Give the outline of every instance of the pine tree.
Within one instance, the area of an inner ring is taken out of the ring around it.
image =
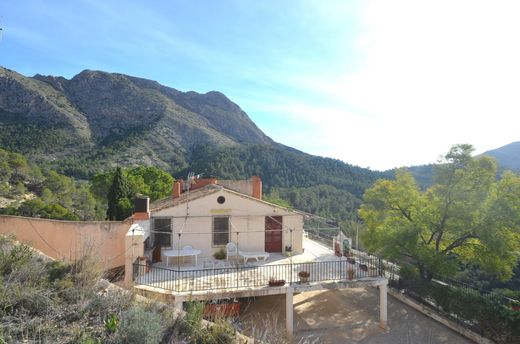
[[[109,220],[118,221],[122,220],[131,215],[131,206],[132,202],[130,201],[131,193],[129,184],[120,167],[117,167],[113,180],[108,193],[108,203],[107,216]]]

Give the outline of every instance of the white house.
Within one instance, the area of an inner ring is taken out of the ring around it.
[[[253,177],[249,180],[236,181],[211,179],[194,180],[189,189],[178,181],[174,184],[172,197],[153,203],[150,208],[149,223],[149,235],[145,234],[145,250],[160,246],[163,250],[170,248],[177,249],[189,245],[201,251],[200,257],[210,257],[216,252],[224,248],[229,241],[235,243],[240,250],[273,253],[283,253],[290,248],[295,255],[301,253],[303,244],[303,213],[262,201],[262,185],[259,177]]]

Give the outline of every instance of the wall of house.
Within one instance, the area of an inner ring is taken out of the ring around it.
[[[202,250],[201,257],[210,257],[221,248],[212,246],[212,234],[213,216],[230,216],[230,241],[238,242],[239,248],[248,251],[265,251],[265,216],[283,216],[284,230],[282,239],[284,247],[290,243],[289,227],[294,229],[292,237],[294,253],[302,253],[303,216],[286,210],[247,198],[223,189],[213,194],[189,202],[189,216],[186,220],[186,204],[153,212],[151,217],[173,217],[172,222],[173,232],[172,239],[174,247],[187,245]],[[218,196],[224,196],[226,200],[222,205],[217,202]],[[177,235],[182,229],[180,246]]]
[[[132,223],[116,222],[96,222],[64,221],[0,215],[0,234],[8,235],[13,234],[18,241],[25,243],[51,257],[57,259],[64,259],[71,262],[86,252],[91,252],[99,258],[105,269],[125,265],[125,236]]]
[[[283,219],[283,224],[284,230],[283,234],[284,250],[286,246],[291,246],[294,254],[298,254],[303,252],[303,216],[284,216]],[[292,229],[292,235],[291,233],[288,229]]]

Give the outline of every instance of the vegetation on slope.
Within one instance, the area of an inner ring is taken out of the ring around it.
[[[172,308],[165,305],[139,299],[130,292],[110,285],[101,279],[101,271],[97,262],[87,253],[79,260],[72,264],[44,259],[36,254],[27,246],[15,243],[11,238],[0,236],[0,343],[66,343],[83,344],[120,343],[125,344],[194,343],[222,344],[235,343],[235,332],[228,322],[218,319],[216,326],[202,322],[201,304],[195,304],[190,307],[186,316],[179,319]]]
[[[183,177],[189,170],[202,174],[206,177],[214,176],[224,179],[244,179],[257,174],[262,177],[264,192],[288,201],[295,208],[325,216],[333,217],[342,220],[356,217],[355,213],[365,189],[372,185],[378,178],[391,177],[391,174],[386,174],[346,164],[338,160],[314,156],[286,148],[261,145],[248,145],[221,148],[203,145],[195,148],[190,158],[191,163],[189,168],[176,174]]]
[[[462,264],[476,264],[485,271],[503,280],[510,279],[520,256],[520,177],[512,173],[505,173],[500,180],[496,180],[497,167],[493,159],[486,157],[474,158],[470,155],[473,149],[470,145],[458,145],[453,147],[445,157],[445,163],[437,166],[436,184],[422,192],[409,172],[399,171],[395,181],[383,180],[379,181],[365,193],[359,214],[368,228],[363,238],[364,243],[369,250],[402,263],[413,264],[424,278],[429,279],[436,275],[446,276],[454,275]]]
[[[31,164],[21,154],[13,153],[0,149],[0,195],[2,202],[0,206],[0,213],[11,215],[69,220],[103,220],[107,218],[108,192],[114,178],[115,170],[98,174],[89,181],[77,181],[54,171]],[[165,197],[171,194],[171,189],[174,179],[170,174],[158,168],[140,166],[122,170],[122,176],[128,184],[128,189],[124,197],[119,199],[121,214],[117,217],[118,221],[132,214],[134,197],[139,194],[149,196],[154,200]]]
[[[507,145],[500,147],[496,149],[484,152],[482,155],[492,157],[496,159],[498,163],[501,168],[510,169],[516,171],[520,171],[520,142],[514,142]]]
[[[503,297],[502,294],[511,297],[510,293],[485,293],[472,289],[464,285],[460,286],[425,280],[414,271],[407,269],[401,269],[399,280],[390,280],[390,286],[397,288],[409,296],[424,303],[426,307],[435,306],[436,311],[441,313],[444,317],[455,320],[460,324],[499,344],[515,344],[520,342],[520,302]]]
[[[51,170],[41,168],[34,164],[28,163],[25,157],[17,153],[13,153],[0,149],[0,196],[4,202],[0,207],[0,212],[6,214],[55,219],[78,220],[92,220],[104,217],[104,205],[95,199],[90,190],[88,183],[80,182]]]
[[[276,144],[261,131],[241,109],[218,91],[201,94],[194,92],[181,92],[152,81],[120,74],[85,70],[69,80],[61,77],[45,76],[26,77],[13,71],[0,67],[0,147],[24,154],[32,161],[49,164],[52,168],[67,175],[85,179],[92,177],[96,173],[116,166],[154,165],[172,172],[174,168],[186,168],[186,157],[194,146],[203,143],[219,146],[228,146],[251,143],[271,145]]]

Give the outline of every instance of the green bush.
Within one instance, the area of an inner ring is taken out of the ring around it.
[[[399,287],[400,287],[423,299],[432,301],[445,312],[456,316],[478,326],[481,330],[483,335],[497,343],[504,344],[509,344],[520,343],[520,311],[513,310],[510,305],[499,295],[483,295],[474,290],[445,285],[422,279],[412,271],[402,269],[400,279]]]
[[[215,259],[222,260],[226,258],[226,253],[223,248],[221,248],[216,252],[215,252],[213,256],[214,256]]]
[[[11,242],[9,243],[4,239],[0,244],[0,275],[4,276],[9,274],[13,271],[28,263],[33,257],[33,253],[27,245],[21,244],[18,245]]]
[[[182,321],[181,331],[184,336],[190,343],[203,344],[229,344],[234,343],[235,335],[235,331],[227,320],[221,317],[217,317],[212,324],[203,324],[203,317],[204,305],[199,302],[188,302],[186,313]]]
[[[104,323],[106,332],[110,334],[116,332],[117,329],[119,325],[119,319],[117,315],[115,314],[111,314],[108,318],[104,320]]]
[[[160,316],[154,313],[146,311],[141,308],[133,308],[124,312],[123,311],[119,332],[119,338],[121,343],[126,344],[154,344],[161,342],[163,335],[163,330]]]
[[[204,305],[199,302],[188,302],[187,304],[186,313],[183,319],[183,323],[182,330],[184,334],[188,337],[198,337],[202,331],[202,327],[203,313]]]
[[[70,273],[71,269],[71,265],[61,260],[55,260],[47,263],[46,266],[47,269],[49,282],[52,282],[65,278],[66,275]]]

